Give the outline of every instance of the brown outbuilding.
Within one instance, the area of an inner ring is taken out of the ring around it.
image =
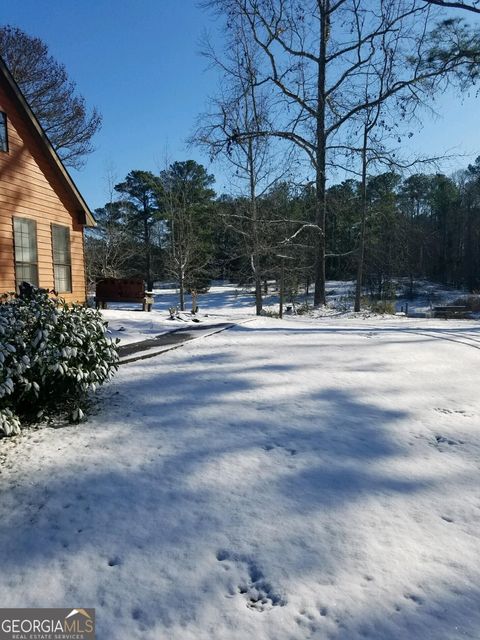
[[[84,227],[96,225],[93,216],[71,177],[61,161],[4,63],[0,57],[0,293],[15,291],[21,282],[25,281],[45,289],[54,290],[68,302],[86,302],[86,287],[84,241]]]

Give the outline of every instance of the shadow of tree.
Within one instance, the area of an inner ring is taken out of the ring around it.
[[[422,463],[429,446],[410,447],[402,433],[411,418],[410,411],[351,385],[329,384],[317,374],[317,353],[297,329],[292,348],[308,351],[310,358],[294,361],[289,353],[271,352],[272,340],[263,340],[267,330],[238,327],[236,337],[259,331],[258,347],[247,360],[223,335],[214,351],[210,342],[123,369],[115,383],[103,392],[105,408],[86,425],[46,434],[41,458],[26,452],[17,471],[4,477],[0,531],[0,593],[8,593],[3,606],[64,606],[66,597],[98,607],[99,637],[108,637],[110,622],[114,617],[128,638],[182,638],[205,632],[209,605],[217,610],[218,627],[211,630],[211,638],[256,637],[255,612],[234,605],[247,568],[255,565],[286,599],[282,614],[271,613],[264,638],[335,638],[339,640],[473,637],[480,628],[479,589],[461,582],[461,568],[439,564],[437,576],[423,538],[414,544],[419,515],[408,511],[404,499],[411,495],[423,510],[439,485],[451,492],[476,479],[459,464],[446,481],[436,469]],[[467,621],[454,611],[460,600],[477,607]],[[215,559],[220,549],[228,549],[230,566]],[[372,359],[372,374],[386,365]],[[402,464],[414,464],[414,472],[406,473]],[[238,625],[238,635],[228,635],[232,625]],[[382,393],[399,393],[393,385]],[[411,567],[400,567],[410,557]],[[399,549],[402,541],[412,549]],[[343,591],[346,602],[337,601]]]

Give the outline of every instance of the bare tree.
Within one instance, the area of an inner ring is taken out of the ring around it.
[[[109,225],[101,229],[101,235],[89,233],[85,239],[86,265],[89,284],[95,283],[98,278],[119,278],[126,277],[130,271],[130,264],[138,253],[138,248],[132,241],[131,236],[126,229],[121,227]]]
[[[474,13],[480,14],[480,4],[479,0],[475,0],[471,3],[467,3],[462,1],[457,2],[453,1],[443,0],[424,0],[426,3],[434,5],[445,8],[462,9]]]
[[[86,156],[93,151],[91,140],[101,127],[101,116],[95,108],[89,112],[84,98],[78,94],[76,84],[69,78],[65,67],[50,54],[47,46],[40,38],[31,36],[18,28],[6,25],[0,29],[0,54],[58,154],[66,165],[77,168],[83,165]]]
[[[267,120],[269,112],[268,95],[257,83],[257,53],[255,44],[240,22],[235,33],[229,38],[223,55],[218,55],[209,42],[205,42],[204,53],[222,75],[222,89],[220,95],[212,101],[211,110],[200,117],[198,127],[192,138],[193,143],[207,148],[212,158],[226,161],[235,174],[233,182],[236,188],[240,182],[239,192],[247,197],[237,200],[237,207],[224,218],[224,222],[240,236],[249,262],[255,290],[256,314],[261,314],[263,304],[262,287],[264,257],[271,252],[271,247],[263,231],[264,221],[260,220],[258,201],[285,173],[273,151],[271,142],[267,137],[255,135],[269,126]],[[231,131],[240,131],[252,134],[233,143],[231,139]]]
[[[438,81],[465,61],[464,52],[457,50],[443,60],[433,56],[429,30],[433,19],[431,7],[420,0],[374,0],[366,4],[358,0],[211,0],[207,0],[206,4],[225,16],[227,26],[231,29],[241,21],[246,24],[253,39],[263,56],[262,72],[257,75],[256,83],[269,85],[276,96],[275,107],[268,120],[275,125],[260,131],[231,131],[230,138],[234,143],[251,137],[270,136],[293,143],[306,153],[315,173],[316,209],[315,222],[319,230],[315,261],[315,305],[325,304],[326,210],[326,187],[328,170],[336,165],[335,156],[346,124],[367,109],[371,109],[391,98],[412,92],[425,96],[437,87]],[[371,95],[362,91],[365,70],[376,60],[382,60],[386,55],[394,56],[399,70],[394,82],[387,83],[380,94]],[[391,51],[381,47],[387,33],[395,33],[395,48]]]

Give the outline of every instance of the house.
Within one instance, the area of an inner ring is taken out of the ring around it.
[[[69,174],[63,165],[4,63],[0,57],[0,293],[14,291],[23,280],[40,287],[55,291],[68,302],[86,302],[86,286],[84,244],[84,227],[96,225],[93,216]]]

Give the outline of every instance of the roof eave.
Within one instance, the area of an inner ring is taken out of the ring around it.
[[[84,224],[88,227],[95,227],[97,223],[92,213],[84,199],[51,143],[47,135],[36,117],[2,58],[0,56],[0,71],[5,78],[18,101],[21,105],[33,126],[42,140],[45,148],[48,154],[60,172],[66,184],[80,208],[85,220]]]

